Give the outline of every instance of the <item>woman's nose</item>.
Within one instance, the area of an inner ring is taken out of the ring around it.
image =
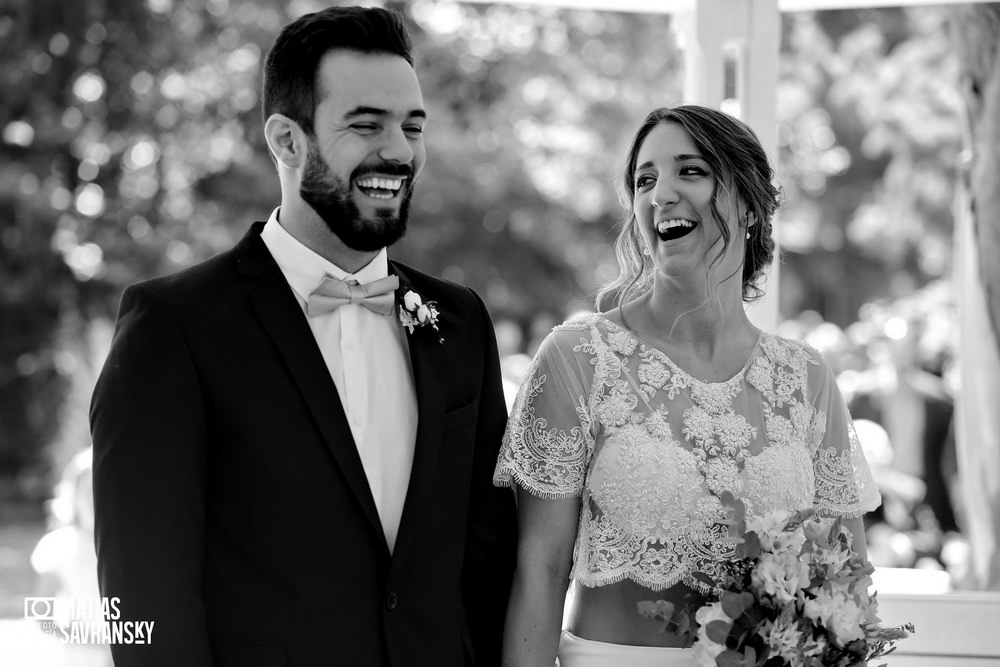
[[[651,201],[652,206],[658,209],[676,203],[678,197],[677,192],[670,179],[659,179],[656,184]]]

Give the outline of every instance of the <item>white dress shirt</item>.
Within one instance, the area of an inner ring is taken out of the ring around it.
[[[338,392],[374,499],[390,551],[394,547],[410,475],[415,445],[418,412],[412,369],[405,332],[395,311],[389,316],[379,315],[358,304],[346,304],[330,313],[308,317],[308,321]],[[298,241],[282,227],[278,219],[279,209],[274,210],[260,235],[304,310],[308,297],[327,275],[346,281],[356,280],[362,285],[388,276],[387,254],[385,248],[367,265],[353,274],[347,273]]]

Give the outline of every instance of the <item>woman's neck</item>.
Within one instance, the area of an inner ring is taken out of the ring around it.
[[[740,355],[744,349],[755,345],[759,332],[750,321],[743,307],[741,295],[723,285],[713,295],[688,293],[657,281],[648,294],[625,306],[624,322],[641,336],[666,348],[683,352],[682,356],[709,362],[734,354]]]

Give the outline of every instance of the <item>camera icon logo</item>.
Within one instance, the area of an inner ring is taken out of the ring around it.
[[[55,604],[56,598],[52,597],[24,597],[24,615],[25,619],[40,620],[54,620],[55,616]]]

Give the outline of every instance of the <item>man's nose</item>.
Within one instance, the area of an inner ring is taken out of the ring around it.
[[[412,163],[414,156],[414,151],[409,139],[401,127],[388,130],[384,136],[385,139],[378,152],[378,156],[383,160],[403,164],[408,164]]]

